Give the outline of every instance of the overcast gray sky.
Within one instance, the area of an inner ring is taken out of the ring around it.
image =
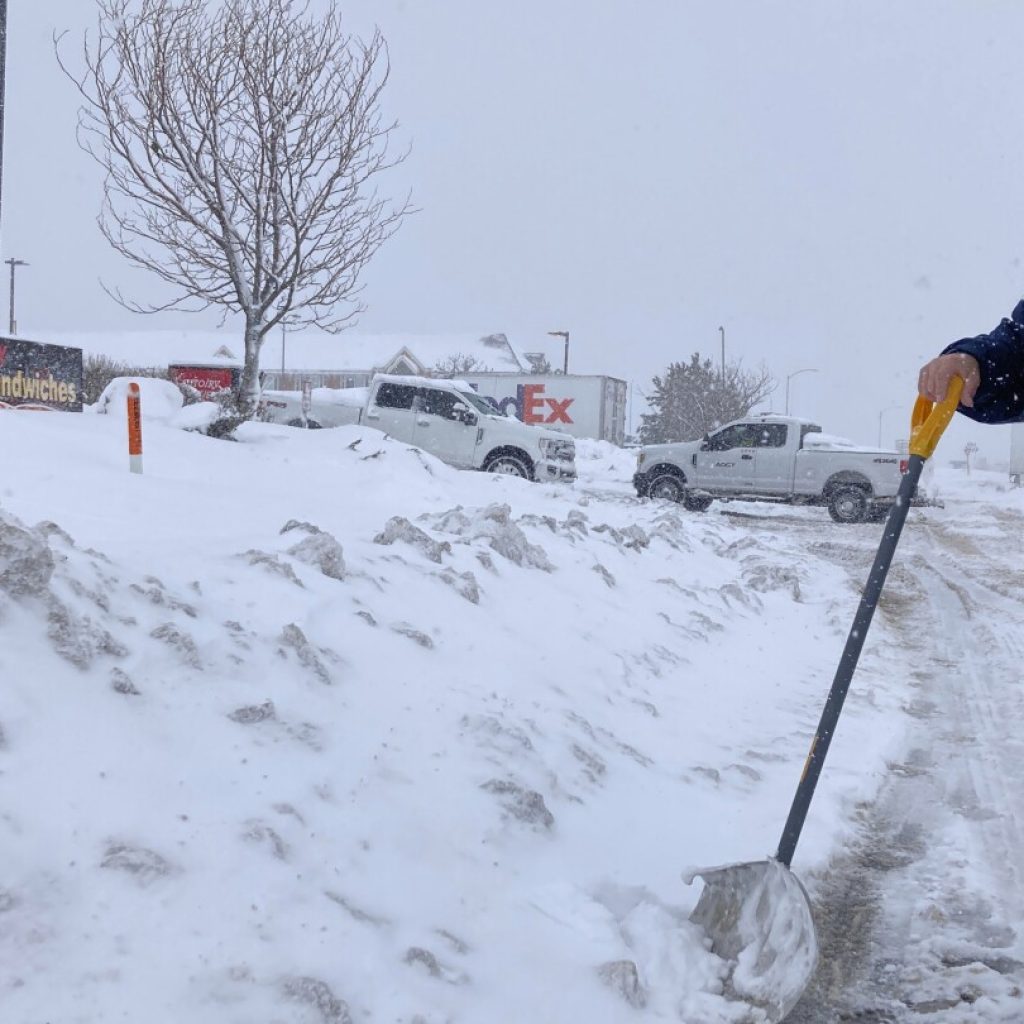
[[[379,25],[391,47],[392,77],[386,103],[412,153],[391,182],[420,208],[368,269],[361,332],[506,332],[521,349],[546,349],[557,364],[562,345],[545,331],[571,331],[571,370],[612,374],[635,383],[637,409],[654,373],[698,350],[718,360],[723,326],[727,359],[767,365],[781,383],[772,404],[781,411],[787,374],[815,368],[790,380],[790,410],[818,419],[826,429],[865,442],[904,436],[920,361],[953,339],[992,328],[1024,292],[1024,4],[1013,0],[524,0],[511,5],[461,0],[353,0],[344,6],[357,33]],[[148,280],[129,273],[95,229],[101,176],[74,143],[76,96],[55,65],[50,35],[69,28],[73,44],[94,16],[91,0],[10,0],[2,255],[29,260],[16,279],[20,333],[139,326],[100,289],[99,278],[156,296]],[[959,423],[942,445],[950,456],[971,437],[991,456],[1006,451],[1006,430]],[[148,325],[183,327],[182,317],[165,316]]]

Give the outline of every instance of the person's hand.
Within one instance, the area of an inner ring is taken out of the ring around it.
[[[935,358],[923,366],[920,372],[918,385],[920,394],[935,403],[943,401],[946,397],[951,379],[955,376],[961,377],[964,382],[959,404],[972,408],[974,396],[981,382],[978,362],[974,357],[965,353],[949,353]]]

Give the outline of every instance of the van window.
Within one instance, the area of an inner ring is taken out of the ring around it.
[[[375,403],[380,408],[411,409],[418,389],[409,385],[389,383],[381,383],[377,389]]]

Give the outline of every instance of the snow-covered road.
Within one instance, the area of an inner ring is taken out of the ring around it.
[[[1018,495],[986,501],[960,480],[944,512],[918,517],[905,534],[884,602],[899,644],[913,656],[912,695],[905,709],[911,718],[904,758],[894,761],[878,798],[862,807],[859,836],[816,884],[815,895],[824,948],[822,966],[811,990],[789,1019],[795,1024],[854,1021],[966,1024],[1024,1020],[1024,942],[1020,933],[1024,912],[1024,594],[1020,585],[1024,554],[1024,520]]]

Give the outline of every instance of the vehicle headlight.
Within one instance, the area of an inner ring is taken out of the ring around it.
[[[545,458],[569,461],[574,460],[575,454],[574,442],[569,440],[542,438],[539,442],[539,447]]]

